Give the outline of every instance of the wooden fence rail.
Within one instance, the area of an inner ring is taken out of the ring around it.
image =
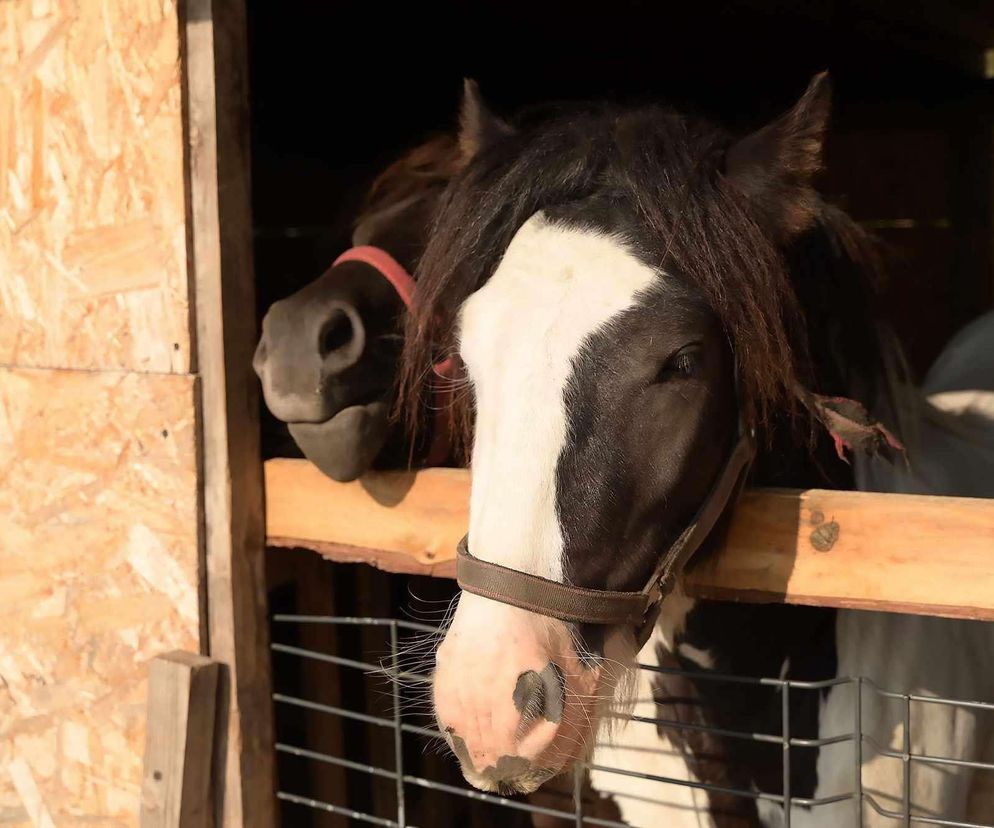
[[[815,490],[756,490],[746,491],[737,506],[722,549],[710,559],[692,567],[685,577],[685,590],[694,596],[756,602],[781,602],[994,620],[994,500]],[[429,469],[411,473],[378,473],[348,485],[332,482],[306,461],[281,459],[266,462],[267,533],[269,547],[307,547],[334,561],[368,563],[388,571],[454,577],[455,544],[466,531],[470,477],[464,469]]]

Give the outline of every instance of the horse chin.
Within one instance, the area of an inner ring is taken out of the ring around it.
[[[526,795],[534,793],[550,779],[566,771],[546,768],[536,768],[517,778],[505,781],[496,781],[484,775],[471,771],[467,771],[463,768],[464,779],[473,787],[485,793],[491,793],[503,796]]]
[[[324,474],[339,482],[349,482],[358,478],[369,469],[386,441],[389,422],[389,403],[382,401],[376,401],[368,404],[350,406],[343,409],[326,421],[319,423],[289,423],[288,428],[292,437],[307,459],[316,465]]]

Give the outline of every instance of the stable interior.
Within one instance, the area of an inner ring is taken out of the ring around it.
[[[994,228],[990,74],[994,74],[994,10],[954,10],[944,3],[828,2],[793,4],[748,0],[725,9],[708,2],[678,6],[619,1],[608,8],[490,2],[390,9],[380,5],[299,0],[292,4],[249,2],[253,206],[258,313],[319,275],[349,243],[351,223],[367,185],[389,162],[436,131],[453,130],[463,76],[474,77],[494,110],[509,115],[523,105],[557,99],[655,100],[705,114],[743,131],[760,125],[792,104],[815,72],[828,68],[834,78],[835,104],[821,191],[881,237],[890,254],[881,303],[905,346],[912,369],[920,377],[953,333],[994,303]],[[332,565],[310,551],[269,551],[270,611],[344,615],[431,616],[452,592],[451,583],[382,573],[357,565]],[[391,768],[393,739],[370,726],[291,706],[276,704],[277,739]],[[333,666],[273,654],[276,691],[391,716],[385,683]],[[389,818],[395,817],[392,782],[280,754],[280,787]],[[383,652],[383,641],[370,631],[290,630],[275,625],[274,640],[358,658],[361,653]],[[416,809],[448,808],[459,825],[517,824],[518,815],[478,808],[437,792],[423,792]],[[264,456],[294,456],[294,449],[282,425],[263,412]],[[284,803],[284,825],[345,825],[345,818]],[[413,741],[411,762],[427,775],[458,785],[454,761],[447,757],[418,759]]]

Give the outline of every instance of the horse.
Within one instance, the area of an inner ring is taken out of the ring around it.
[[[442,190],[462,162],[463,152],[453,135],[438,135],[404,155],[375,178],[351,235],[354,248],[339,258],[324,274],[292,295],[274,303],[266,313],[252,365],[262,384],[266,405],[275,417],[287,424],[291,435],[306,457],[331,478],[343,482],[354,480],[372,467],[400,468],[411,460],[440,465],[448,459],[446,423],[433,420],[436,430],[415,447],[406,442],[403,428],[393,427],[391,415],[404,317],[413,287],[409,277],[423,253],[433,212]]]
[[[994,350],[990,346],[994,332],[994,313],[988,313],[957,334],[934,362],[921,386],[902,395],[904,429],[909,462],[891,463],[863,454],[854,458],[854,476],[858,490],[930,494],[994,497]],[[971,652],[988,648],[992,642],[990,624],[880,613],[840,611],[835,622],[836,676],[862,676],[880,687],[947,697],[990,699],[994,683],[986,670],[977,671]],[[701,811],[707,819],[708,804],[700,792],[597,770],[592,775],[592,788],[611,801],[632,825],[697,824]],[[969,713],[947,706],[915,703],[911,708],[914,752],[957,760],[994,761],[991,713]],[[673,744],[680,731],[665,734],[645,725],[628,727],[620,738],[598,743],[592,759],[596,766],[635,770],[683,780],[691,779]],[[951,767],[924,770],[915,766],[912,785],[947,798],[931,804],[932,816],[941,817],[965,802],[967,820],[979,821],[994,815],[994,788],[989,777]],[[651,668],[679,666],[664,645],[642,651],[638,660],[649,669],[642,676],[634,714],[649,722],[664,720],[692,725],[703,721],[697,711],[674,703],[674,687],[661,688]],[[862,692],[864,731],[880,749],[903,750],[903,709],[870,689]],[[893,760],[865,746],[861,783],[877,804],[901,812],[903,792]],[[824,745],[818,755],[816,798],[829,798],[852,790],[853,756],[850,744]],[[841,683],[825,686],[819,714],[818,738],[830,739],[852,729],[853,686]],[[792,824],[830,826],[853,824],[852,806],[847,802],[812,809],[794,808]],[[709,668],[708,651],[681,646],[697,672]],[[761,802],[765,825],[781,825],[782,811]],[[874,811],[866,815],[872,823],[891,824]],[[683,808],[684,819],[672,817],[676,808]]]
[[[887,651],[856,643],[873,615],[806,607],[692,601],[673,588],[690,553],[708,555],[747,472],[750,485],[854,487],[846,454],[899,457],[901,424],[887,429],[855,399],[900,412],[906,387],[895,346],[875,315],[871,286],[879,263],[873,243],[843,212],[823,202],[814,189],[830,107],[830,81],[819,74],[789,112],[746,137],[660,107],[595,104],[545,108],[509,124],[473,100],[460,139],[477,150],[445,191],[418,272],[418,292],[401,356],[400,402],[416,413],[429,393],[425,367],[440,349],[457,352],[470,392],[456,399],[458,423],[474,422],[469,530],[457,560],[462,593],[436,653],[432,692],[436,720],[469,783],[483,790],[528,794],[593,753],[593,761],[626,748],[610,727],[620,710],[647,707],[648,743],[671,745],[665,776],[681,776],[696,785],[668,803],[636,782],[614,799],[631,825],[776,825],[786,816],[776,797],[790,797],[793,825],[855,825],[853,803],[842,803],[840,768],[852,766],[852,744],[832,743],[843,700],[830,680],[851,668],[875,670],[858,657]],[[970,694],[972,677],[994,675],[990,629],[926,618],[978,656],[971,672],[946,653],[954,689]],[[967,815],[970,773],[955,771],[950,786],[916,772],[911,807],[955,819]],[[794,693],[786,715],[781,691],[762,684],[709,682],[709,673],[828,683],[813,692]],[[735,733],[779,733],[782,725],[795,738],[824,741],[794,750],[789,774],[784,773],[782,744],[733,738]],[[920,656],[901,675],[918,687],[936,678]],[[874,727],[887,722],[880,703],[868,713],[868,731],[886,746],[893,736]],[[981,741],[968,714],[954,732]],[[898,771],[874,776],[885,797]],[[928,751],[930,733],[951,730],[925,727],[915,745]],[[636,658],[660,671],[635,673]],[[652,726],[676,718],[690,727]]]

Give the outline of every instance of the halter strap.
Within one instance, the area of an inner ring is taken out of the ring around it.
[[[341,254],[333,263],[332,267],[351,261],[356,261],[364,263],[374,268],[392,285],[408,310],[412,307],[415,287],[415,281],[405,268],[392,256],[386,250],[370,245],[363,245],[350,248]]]
[[[350,248],[338,256],[331,267],[348,262],[361,262],[371,267],[390,283],[408,311],[412,308],[416,283],[408,271],[389,253],[381,248],[370,245],[361,245]],[[429,466],[438,465],[446,460],[450,452],[448,410],[451,404],[451,392],[448,388],[434,391],[432,403],[434,426],[430,445],[424,463]],[[432,370],[439,378],[448,379],[455,361],[451,357],[434,365]]]
[[[640,591],[634,592],[595,589],[573,586],[509,568],[473,557],[468,550],[468,535],[459,542],[457,560],[457,580],[461,588],[468,592],[566,622],[632,627],[640,647],[645,643],[656,621],[662,599],[671,591],[675,575],[701,546],[725,511],[737,498],[755,454],[755,440],[752,431],[743,429],[721,472],[691,522],[670,547],[661,554],[652,575]]]

